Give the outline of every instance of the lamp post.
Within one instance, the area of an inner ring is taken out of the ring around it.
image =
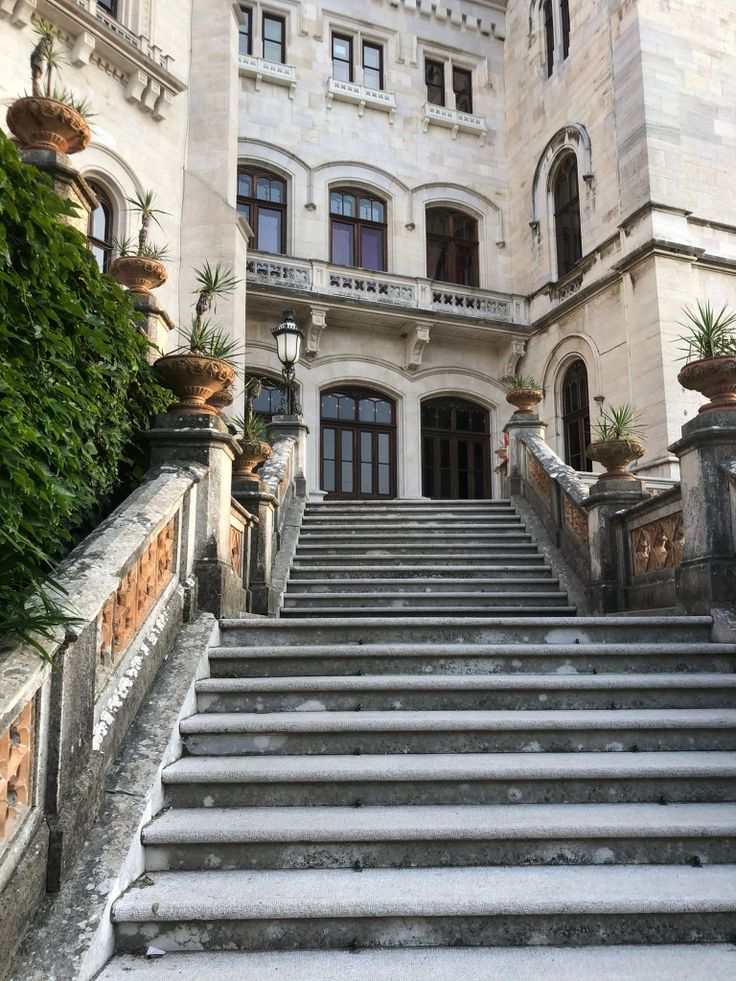
[[[296,324],[292,310],[285,310],[281,323],[272,329],[272,333],[276,341],[277,355],[282,365],[282,373],[283,377],[282,390],[283,399],[281,408],[285,410],[287,415],[301,415],[302,409],[296,398],[295,365],[299,359],[302,341],[304,336],[300,327]]]

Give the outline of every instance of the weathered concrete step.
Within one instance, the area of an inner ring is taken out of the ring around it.
[[[465,616],[456,618],[434,617],[396,619],[389,622],[369,617],[352,619],[349,623],[315,618],[302,620],[298,623],[274,619],[220,621],[220,641],[223,646],[245,646],[323,644],[409,643],[414,644],[468,643],[525,645],[543,643],[548,645],[632,642],[642,644],[710,641],[711,617],[568,617],[563,619],[521,617],[479,618]]]
[[[117,955],[99,975],[97,981],[137,981],[143,979],[190,981],[206,972],[208,981],[271,981],[426,981],[499,981],[513,978],[525,981],[579,981],[586,979],[605,981],[733,981],[734,946],[698,943],[691,945],[662,945],[566,947],[479,948],[463,949],[441,947],[348,951],[336,950],[314,951],[171,953],[162,959],[149,959],[132,955]]]
[[[329,513],[344,511],[350,513],[366,513],[372,511],[381,513],[387,509],[404,511],[417,510],[435,510],[441,512],[446,508],[456,509],[464,511],[482,510],[513,509],[513,505],[509,499],[490,499],[468,500],[439,499],[425,500],[393,499],[389,501],[339,501],[309,502],[306,507],[307,513],[316,513],[320,512]]]
[[[167,805],[178,807],[205,807],[363,805],[589,803],[640,802],[719,802],[736,800],[736,753],[719,752],[605,753],[573,753],[554,754],[522,753],[369,755],[351,756],[188,757],[171,764],[162,773]]]
[[[211,648],[208,654],[212,677],[275,677],[330,674],[334,676],[357,675],[374,676],[413,673],[418,675],[527,674],[545,673],[566,678],[581,675],[616,673],[652,673],[664,672],[687,674],[703,672],[733,673],[736,666],[736,647],[718,644],[673,642],[609,643],[574,643],[555,644],[531,643],[524,647],[509,641],[466,643],[452,638],[404,643],[373,643],[369,636],[362,644],[359,637],[331,643],[332,638],[321,633],[316,636],[295,638],[295,644],[257,644],[259,638],[248,638],[254,646],[223,646]],[[270,639],[260,634],[261,643]]]
[[[286,595],[291,598],[304,595],[326,595],[333,599],[336,595],[361,594],[369,595],[398,593],[415,596],[424,594],[463,593],[470,595],[487,594],[512,594],[536,595],[540,592],[553,592],[557,595],[566,597],[565,593],[559,593],[559,581],[550,575],[525,579],[508,576],[504,579],[434,578],[403,579],[391,577],[389,569],[385,578],[355,579],[337,584],[332,580],[289,581]]]
[[[291,569],[291,574],[298,569],[321,569],[327,574],[333,569],[349,568],[360,575],[363,567],[367,569],[375,568],[396,570],[397,576],[401,569],[423,569],[423,574],[428,575],[437,570],[465,570],[469,576],[472,571],[487,569],[502,570],[506,568],[521,569],[542,567],[548,569],[543,558],[536,549],[529,548],[524,551],[504,552],[472,556],[470,562],[467,554],[456,552],[443,553],[440,563],[436,552],[428,550],[426,554],[412,553],[388,555],[384,554],[372,555],[362,552],[351,558],[339,553],[317,556],[309,554],[295,556]]]
[[[378,560],[403,564],[431,560],[431,565],[441,565],[450,560],[459,560],[466,565],[477,562],[487,564],[512,558],[527,559],[537,565],[542,558],[536,545],[532,543],[508,543],[494,547],[487,545],[467,545],[447,544],[440,541],[435,546],[396,542],[377,547],[369,544],[359,548],[354,544],[299,545],[296,554],[296,561],[324,562],[334,558],[342,564],[354,564],[368,560],[374,563]]]
[[[718,674],[612,674],[561,676],[548,674],[536,675],[515,673],[511,675],[441,675],[321,676],[245,678],[207,678],[197,682],[198,710],[202,712],[332,711],[406,709],[558,709],[716,708],[736,707],[736,675]]]
[[[281,611],[282,618],[291,620],[297,618],[318,616],[322,618],[359,618],[364,616],[367,610],[372,609],[374,617],[386,619],[399,616],[424,617],[428,614],[450,618],[467,615],[475,617],[524,616],[534,617],[549,616],[571,617],[577,612],[575,607],[551,603],[547,605],[542,602],[518,604],[497,602],[492,604],[482,605],[482,600],[474,605],[465,606],[455,602],[451,593],[443,602],[436,598],[432,604],[418,603],[371,604],[353,605],[312,605],[306,602],[300,604],[284,606]]]
[[[302,533],[338,532],[350,535],[357,533],[365,534],[407,529],[428,534],[441,534],[462,532],[484,532],[523,531],[524,527],[521,522],[520,518],[511,516],[493,517],[482,516],[450,518],[447,514],[437,518],[424,518],[399,516],[395,518],[387,516],[367,519],[354,517],[334,518],[304,518],[301,525]]]
[[[457,561],[453,567],[444,562],[441,568],[435,565],[381,564],[332,565],[296,560],[291,567],[289,575],[289,585],[317,580],[327,581],[342,580],[346,588],[352,580],[377,582],[382,576],[396,583],[414,580],[418,582],[427,582],[444,579],[453,582],[457,581],[473,583],[491,580],[517,583],[540,580],[557,582],[550,568],[539,561],[536,565],[525,562],[492,565],[468,564]]]
[[[160,813],[142,832],[148,871],[215,869],[393,868],[512,865],[645,864],[718,864],[736,860],[736,804],[626,804],[572,805],[367,807],[357,808],[209,808],[204,822],[201,809],[174,809]]]
[[[422,543],[428,541],[447,548],[450,544],[465,545],[520,543],[526,543],[532,541],[532,536],[520,527],[507,530],[494,530],[483,527],[476,529],[459,529],[434,526],[427,529],[415,529],[398,524],[393,528],[382,528],[378,530],[368,530],[358,529],[351,532],[340,530],[301,530],[299,537],[299,547],[321,542],[330,542],[349,544],[354,547],[357,543],[377,546],[396,543],[396,533],[400,532],[402,541],[408,544],[415,542]]]
[[[545,608],[565,608],[566,616],[575,611],[567,602],[567,594],[557,591],[489,591],[467,592],[438,589],[419,592],[393,591],[344,592],[340,591],[292,593],[287,591],[283,598],[282,616],[296,610],[305,615],[310,615],[310,611],[343,610],[371,612],[375,615],[399,612],[403,610],[422,611],[434,616],[438,610],[452,609],[462,615],[465,609],[478,611],[478,615],[487,615],[486,611],[491,610],[496,617],[510,610],[513,615],[545,615]]]
[[[114,904],[112,912],[119,950],[140,953],[152,944],[167,951],[196,946],[206,949],[289,949],[307,947],[402,947],[411,942],[421,946],[454,945],[576,944],[594,938],[604,942],[651,942],[666,937],[677,942],[730,940],[736,908],[736,867],[717,865],[699,869],[655,866],[622,867],[496,868],[369,870],[359,873],[343,870],[197,872],[147,873],[145,884],[130,889]]]
[[[727,709],[654,709],[650,710],[501,711],[358,711],[352,712],[200,713],[181,721],[180,729],[188,753],[195,755],[261,754],[265,755],[379,753],[581,752],[604,752],[697,750],[701,751],[736,750],[736,711]]]

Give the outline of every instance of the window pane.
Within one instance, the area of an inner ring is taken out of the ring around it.
[[[342,196],[339,192],[332,192],[330,198],[330,210],[332,214],[342,215],[343,211]]]
[[[364,67],[369,68],[380,69],[381,65],[381,55],[382,51],[380,47],[366,43],[363,45],[363,61]]]
[[[323,457],[327,460],[335,460],[335,429],[323,429]]]
[[[425,61],[425,78],[427,89],[427,100],[432,104],[441,105],[445,105],[444,78],[444,67],[443,63],[430,61]]]
[[[453,71],[453,90],[455,94],[456,104],[456,109],[461,112],[472,113],[472,74],[469,70],[455,68]]]
[[[448,277],[448,243],[429,240],[427,244],[427,276],[431,279],[443,282],[446,282]]]
[[[281,44],[283,40],[283,30],[284,26],[282,21],[278,18],[266,15],[264,18],[264,38],[268,40],[277,42]]]
[[[354,196],[350,194],[342,194],[343,202],[343,210],[342,214],[346,217],[356,217],[356,200]]]
[[[344,430],[340,432],[341,440],[341,457],[344,462],[353,460],[353,435],[352,431]]]
[[[338,414],[339,418],[345,420],[354,420],[356,411],[355,399],[347,396],[339,397]],[[352,437],[350,433],[343,432],[343,446],[349,445],[350,458],[352,458]],[[343,457],[346,451],[343,450]],[[349,444],[345,441],[349,439]]]
[[[362,422],[375,422],[375,414],[376,406],[374,401],[370,399],[362,399],[359,404],[359,420]],[[364,436],[369,434],[363,434]]]
[[[251,11],[247,8],[242,8],[243,23],[239,26],[239,53],[247,55],[251,53]]]
[[[392,420],[391,404],[385,401],[379,401],[376,405],[376,422],[384,424],[390,424]]]
[[[350,59],[351,50],[351,44],[350,39],[333,36],[333,57],[346,61]]]
[[[108,217],[105,208],[100,204],[92,213],[90,221],[90,233],[92,237],[106,242],[108,236]]]
[[[104,271],[107,264],[107,260],[106,251],[101,247],[95,244],[91,244],[91,251],[100,269]]]
[[[323,474],[322,489],[327,492],[335,492],[335,465],[334,461],[325,460],[323,466]]]
[[[390,447],[389,435],[384,433],[378,433],[378,458],[379,464],[389,464],[389,445]]]
[[[382,80],[380,71],[372,69],[364,69],[364,84],[366,88],[373,90],[380,90],[382,87]]]
[[[374,201],[372,205],[372,220],[375,222],[384,223],[385,219],[385,206],[380,202]]]
[[[330,419],[338,419],[338,400],[336,396],[332,395],[327,395],[322,397],[322,417]]]
[[[332,261],[337,264],[351,266],[355,265],[353,226],[348,224],[333,220],[332,225]]]
[[[372,203],[370,199],[362,198],[360,200],[360,216],[361,220],[371,220],[372,210]]]
[[[264,59],[274,63],[283,63],[283,44],[269,40],[264,40]]]
[[[332,44],[333,76],[338,79],[346,81],[352,81],[352,43],[350,39],[333,35]]]
[[[372,270],[385,270],[383,239],[383,230],[370,227],[363,227],[360,229],[361,239],[361,267]]]
[[[272,179],[270,182],[270,201],[276,203],[283,203],[284,199],[284,186],[283,182],[277,179]]]
[[[427,212],[426,221],[427,219],[427,231],[435,234],[446,235],[450,235],[449,220],[449,212],[441,209],[432,209]]]
[[[372,440],[372,434],[367,432],[361,432],[360,437],[361,480],[361,493],[371,494],[373,490]]]
[[[461,285],[474,286],[478,286],[477,255],[477,249],[473,246],[455,245],[455,282]]]
[[[257,247],[259,251],[281,254],[282,246],[282,215],[281,211],[260,207],[258,213]]]
[[[456,213],[453,217],[453,231],[454,237],[463,240],[473,242],[477,241],[477,222],[472,218],[461,213]]]
[[[251,197],[252,195],[252,179],[249,174],[242,172],[238,174],[238,196]]]
[[[250,212],[250,206],[246,204],[238,203],[237,209],[240,215],[250,224],[251,219]]]
[[[352,493],[353,489],[353,466],[352,462],[343,462],[341,468],[341,491],[345,493]]]

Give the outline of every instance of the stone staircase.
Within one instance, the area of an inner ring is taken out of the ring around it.
[[[197,682],[198,712],[180,724],[186,752],[163,771],[164,808],[142,832],[147,873],[113,905],[118,954],[99,977],[108,981],[140,977],[322,981],[495,981],[499,979],[731,979],[736,976],[736,866],[736,646],[712,643],[710,618],[588,618],[571,616],[554,579],[507,505],[394,505],[389,507],[340,505],[310,506],[288,587],[288,619],[221,622],[218,646],[209,649],[209,676]],[[429,530],[441,516],[451,543]],[[328,544],[330,514],[344,523]],[[159,960],[142,957],[150,946],[168,952]],[[539,604],[539,596],[558,596],[557,607]]]
[[[292,617],[381,615],[386,616],[493,616],[516,615],[535,616],[574,615],[575,611],[509,501],[396,502],[355,502],[307,504],[281,616]]]

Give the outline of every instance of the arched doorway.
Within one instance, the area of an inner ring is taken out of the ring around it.
[[[422,442],[423,496],[437,499],[482,499],[491,497],[490,432],[489,413],[485,408],[468,400],[452,397],[442,397],[424,401],[421,408]]]
[[[590,420],[588,379],[586,365],[579,357],[571,363],[565,373],[562,386],[562,405],[565,446],[565,462],[575,470],[587,472],[592,471],[592,465],[586,455],[585,451],[590,442]]]
[[[321,486],[329,499],[389,499],[396,496],[396,409],[394,401],[376,391],[345,385],[323,392],[321,398]]]

